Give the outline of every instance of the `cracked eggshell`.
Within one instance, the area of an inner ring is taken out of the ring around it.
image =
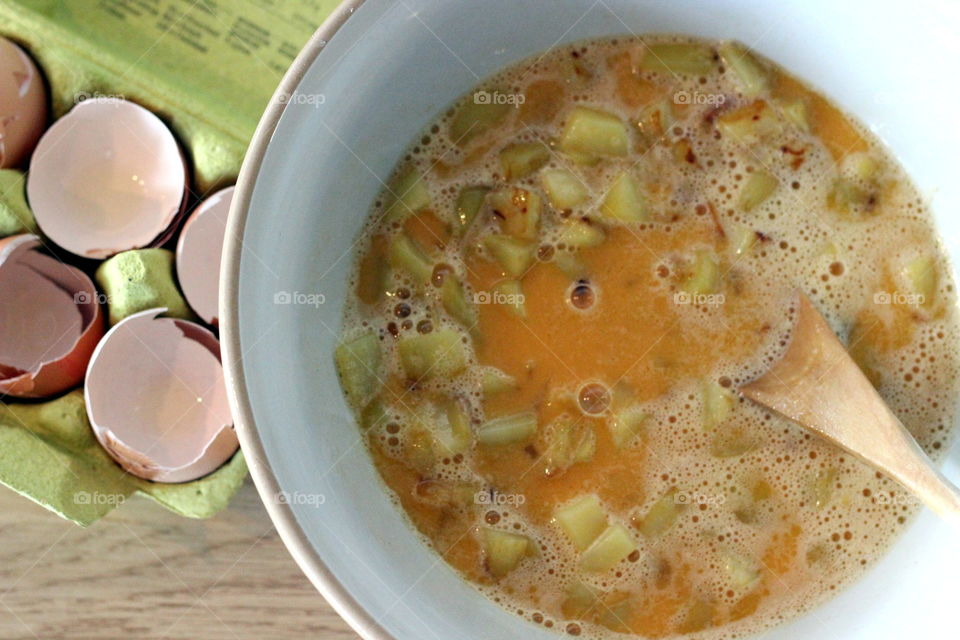
[[[228,405],[218,342],[210,331],[198,324],[184,320],[158,317],[165,309],[152,309],[129,316],[111,329],[98,346],[89,364],[84,389],[87,412],[95,435],[106,451],[129,473],[148,480],[170,483],[191,481],[213,472],[233,456],[239,446]]]
[[[47,91],[42,77],[35,64],[23,50],[11,41],[0,36],[0,169],[19,166],[33,148],[44,129],[47,118]]]
[[[97,292],[90,278],[82,271],[34,249],[41,243],[36,236],[26,234],[0,239],[0,377],[0,393],[23,398],[42,398],[62,392],[82,382],[89,359],[105,330]]]
[[[187,301],[200,318],[209,324],[218,326],[218,300],[220,264],[228,214],[235,187],[228,187],[205,199],[188,218],[181,231],[176,250],[176,264],[179,283]]]
[[[43,135],[33,155],[27,182],[28,199],[39,227],[54,243],[75,254],[87,258],[104,259],[122,251],[162,244],[172,233],[184,209],[187,185],[187,167],[173,134],[157,116],[136,104],[117,98],[96,98],[83,101],[61,118]]]

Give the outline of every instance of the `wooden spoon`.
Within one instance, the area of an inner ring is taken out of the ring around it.
[[[825,438],[868,463],[884,474],[896,480],[938,514],[960,525],[960,491],[940,473],[903,425],[887,406],[808,298],[800,293],[797,320],[785,355],[758,379],[739,388],[743,395]]]

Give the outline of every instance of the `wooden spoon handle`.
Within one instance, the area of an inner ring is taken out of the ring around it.
[[[955,527],[960,528],[960,489],[952,483],[937,469],[929,458],[920,448],[909,434],[905,432],[905,437],[909,442],[908,446],[915,460],[909,460],[906,455],[901,458],[900,463],[896,469],[889,469],[890,474],[907,489],[945,520],[951,522]],[[905,430],[900,424],[900,428]]]
[[[744,395],[802,426],[817,433],[896,480],[932,509],[960,527],[960,491],[942,475],[850,357],[830,328],[806,297],[801,295],[799,300],[798,319],[787,353],[760,378],[740,388]]]

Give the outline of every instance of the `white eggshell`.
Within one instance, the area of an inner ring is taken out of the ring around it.
[[[44,82],[36,66],[26,53],[7,39],[0,37],[0,169],[19,166],[35,145],[43,130],[47,117],[47,94]]]
[[[218,342],[211,332],[198,324],[183,320],[157,317],[165,309],[153,309],[129,316],[113,327],[99,344],[90,362],[85,382],[86,409],[96,437],[108,453],[129,473],[153,481],[173,483],[190,481],[211,473],[228,460],[239,446],[227,400]]]
[[[56,244],[77,255],[89,258],[103,259],[122,251],[154,245],[161,240],[183,211],[187,184],[186,165],[175,138],[163,122],[148,110],[125,100],[110,98],[96,98],[82,102],[54,124],[41,138],[32,157],[27,184],[27,195],[39,227]]]
[[[220,264],[227,219],[235,187],[228,187],[205,199],[189,217],[181,230],[176,253],[176,265],[179,284],[187,301],[200,318],[212,325],[218,325],[218,301]]]

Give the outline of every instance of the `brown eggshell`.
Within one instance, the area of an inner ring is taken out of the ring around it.
[[[24,234],[0,239],[0,368],[0,393],[23,398],[39,398],[54,395],[75,386],[82,381],[89,361],[97,343],[103,335],[104,324],[97,292],[90,278],[82,271],[34,249],[40,244],[36,236]]]
[[[53,242],[76,255],[97,259],[104,259],[122,251],[160,245],[169,238],[184,211],[187,183],[187,167],[176,140],[164,123],[151,112],[131,102],[114,98],[93,98],[80,103],[51,126],[41,138],[33,155],[27,179],[27,195],[38,225]]]
[[[191,481],[213,472],[235,453],[239,445],[228,405],[218,342],[210,331],[198,324],[178,319],[157,317],[165,309],[153,309],[131,315],[114,326],[99,344],[90,362],[84,388],[87,412],[96,437],[108,453],[129,473],[152,481],[172,483]]]
[[[47,117],[47,94],[43,79],[36,66],[26,53],[9,40],[0,37],[0,169],[19,166],[33,148],[43,131]]]
[[[209,324],[218,326],[218,303],[220,263],[228,213],[235,187],[228,187],[206,198],[188,218],[181,231],[176,250],[176,263],[178,280],[186,300],[199,317]]]

